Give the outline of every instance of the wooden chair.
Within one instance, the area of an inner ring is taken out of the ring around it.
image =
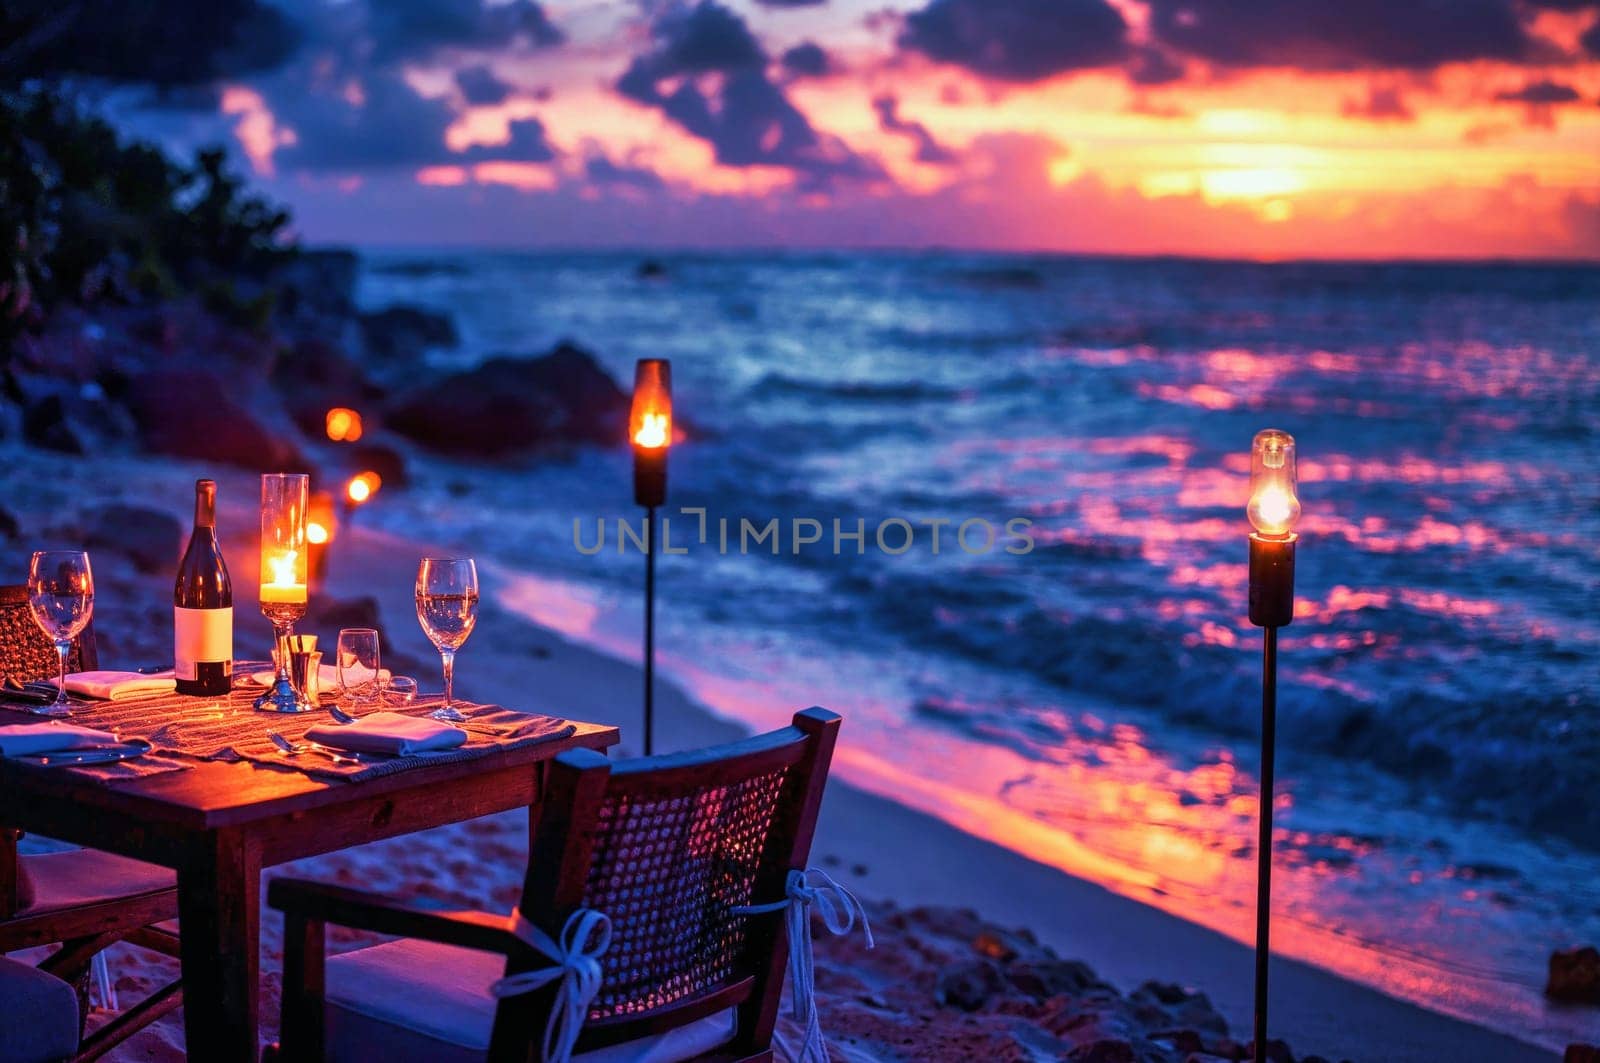
[[[41,970],[77,985],[84,996],[89,966],[95,954],[122,940],[178,957],[177,933],[157,925],[177,917],[176,880],[171,870],[92,849],[18,855],[20,832],[0,826],[0,954],[51,944],[62,946],[39,964]],[[0,671],[20,681],[57,677],[59,654],[31,617],[26,586],[0,586]],[[79,1059],[94,1059],[181,1003],[181,983],[174,982],[106,1024],[85,1042]],[[93,628],[87,626],[69,651],[68,671],[94,670],[98,664]]]
[[[820,708],[797,712],[790,727],[718,748],[619,763],[582,749],[553,760],[542,800],[530,810],[531,856],[518,909],[522,917],[557,941],[568,916],[582,908],[605,913],[613,926],[610,946],[600,959],[603,977],[575,1048],[580,1063],[647,1058],[658,1063],[682,1060],[769,1062],[789,947],[781,914],[739,915],[735,907],[784,899],[789,870],[806,867],[840,718]],[[488,988],[496,979],[551,966],[514,931],[511,917],[478,911],[441,911],[364,892],[302,880],[277,879],[269,885],[268,904],[285,912],[285,963],[280,1060],[344,1060],[522,1063],[538,1058],[557,986],[495,1000]],[[324,935],[328,923],[404,938],[326,959]]]

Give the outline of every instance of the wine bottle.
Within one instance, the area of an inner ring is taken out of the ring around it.
[[[215,533],[215,480],[203,479],[196,482],[194,529],[179,567],[174,592],[175,672],[177,692],[193,696],[222,696],[231,691],[233,667],[233,600],[231,582]]]

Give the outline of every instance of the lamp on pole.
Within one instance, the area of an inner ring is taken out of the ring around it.
[[[1254,994],[1254,1061],[1266,1063],[1268,982],[1276,707],[1277,630],[1292,623],[1294,604],[1295,525],[1302,509],[1296,494],[1295,441],[1290,434],[1272,428],[1256,433],[1251,447],[1251,490],[1246,514],[1254,529],[1249,537],[1249,621],[1263,630],[1262,714]]]

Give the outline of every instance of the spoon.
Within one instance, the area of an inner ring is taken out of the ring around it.
[[[338,707],[337,703],[329,702],[327,706],[329,712],[335,722],[341,725],[347,725],[357,723],[357,718]]]
[[[298,744],[275,732],[269,732],[268,738],[287,755],[294,756],[304,752],[319,753],[330,758],[335,764],[352,765],[360,765],[364,762],[356,757],[343,755],[332,750],[315,744]]]

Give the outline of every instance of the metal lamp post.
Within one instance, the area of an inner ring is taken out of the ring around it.
[[[655,510],[665,502],[668,453],[672,438],[670,378],[670,362],[664,359],[640,359],[636,364],[635,384],[629,426],[629,437],[634,451],[634,493],[636,504],[646,508],[645,557],[646,561],[644,633],[644,751],[647,756],[653,752],[653,691],[655,560],[656,551]]]
[[[1292,623],[1294,603],[1295,524],[1301,509],[1296,493],[1295,444],[1292,435],[1273,428],[1256,433],[1251,448],[1251,491],[1246,513],[1254,529],[1249,538],[1249,621],[1264,630],[1261,751],[1254,996],[1254,1058],[1257,1063],[1266,1061],[1274,772],[1277,648],[1277,630]]]

